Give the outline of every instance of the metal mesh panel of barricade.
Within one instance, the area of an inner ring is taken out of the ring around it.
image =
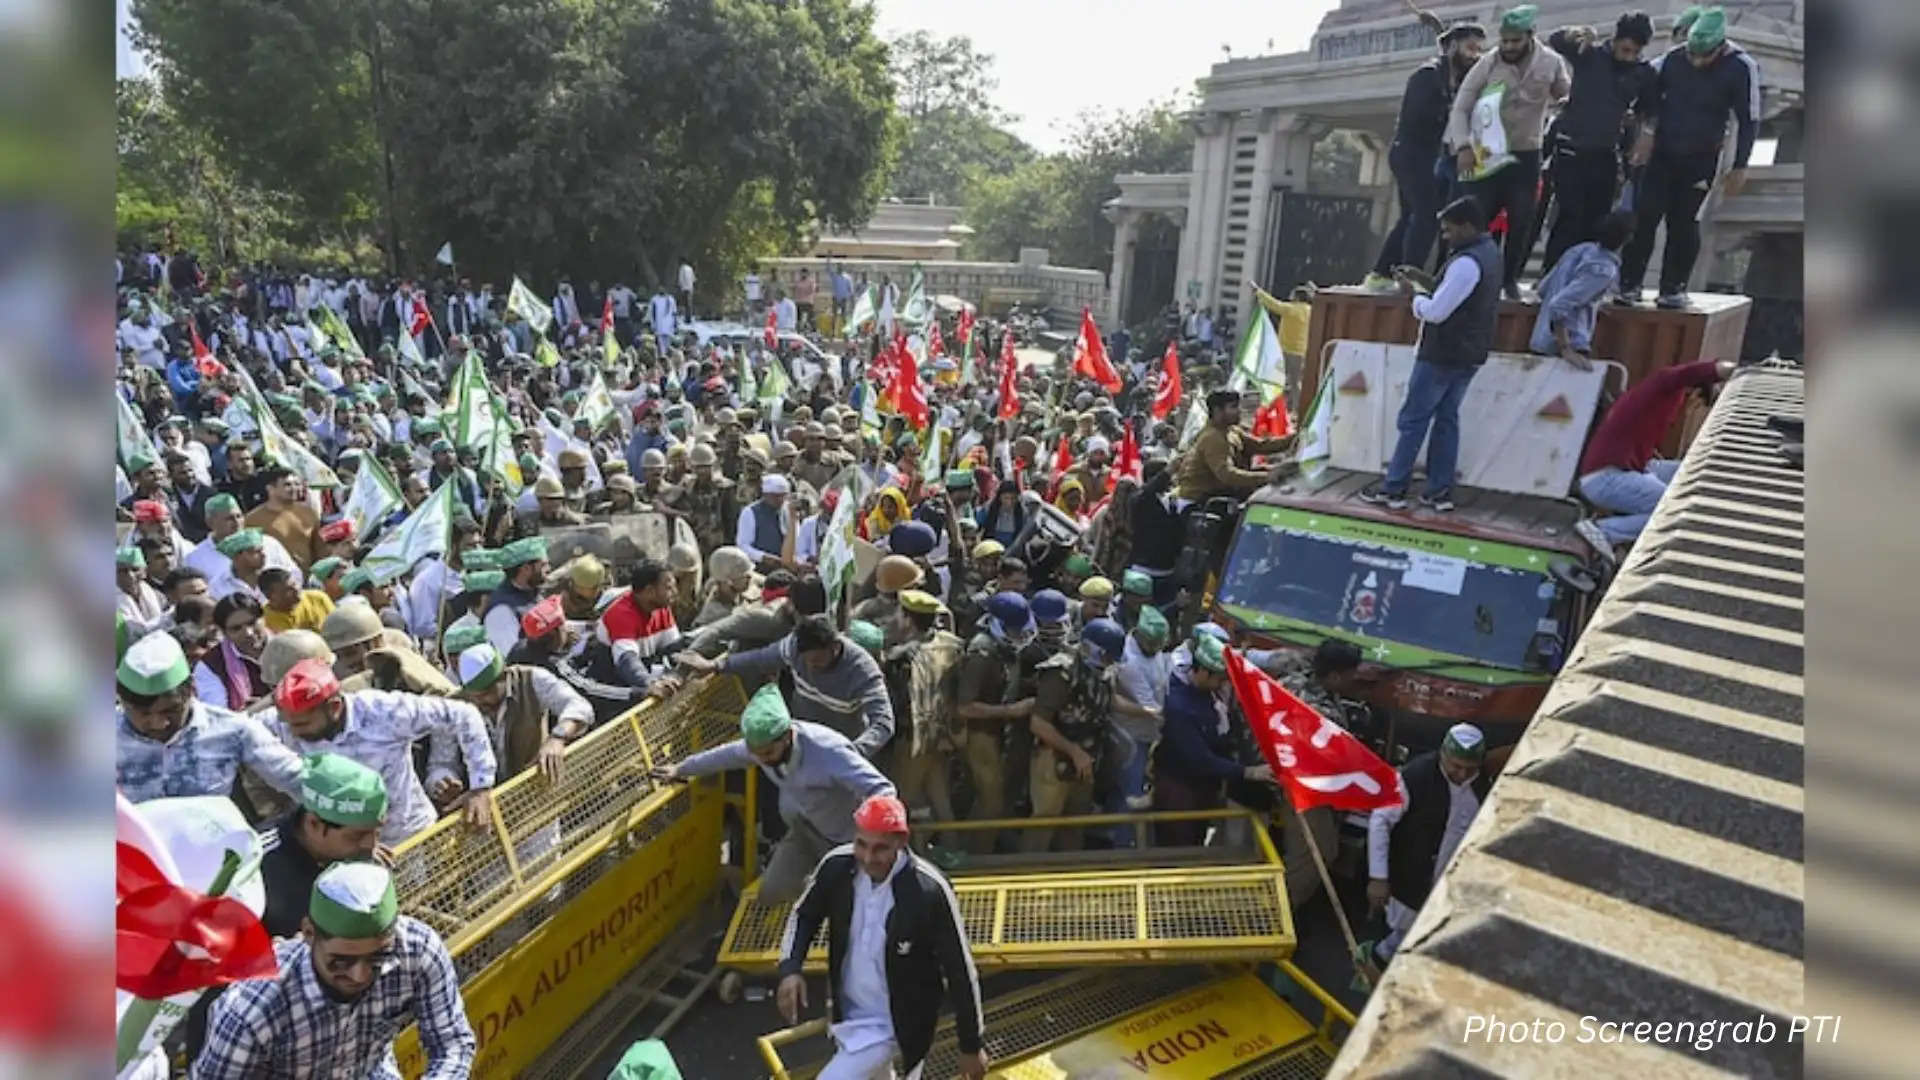
[[[561,780],[555,785],[533,768],[503,782],[495,792],[492,828],[475,830],[453,815],[405,842],[395,854],[395,874],[404,912],[427,922],[444,936],[464,979],[483,969],[519,939],[539,926],[633,849],[686,813],[691,799],[681,786],[656,784],[648,774],[653,765],[677,760],[733,736],[744,699],[737,679],[716,676],[697,683],[665,702],[648,702],[593,731],[569,747]]]

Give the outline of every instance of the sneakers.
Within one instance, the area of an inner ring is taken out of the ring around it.
[[[1686,293],[1661,294],[1655,301],[1656,307],[1671,310],[1682,310],[1690,307]]]
[[[1450,491],[1444,492],[1425,492],[1420,496],[1419,501],[1422,507],[1437,512],[1445,513],[1453,511],[1455,507]]]
[[[1594,550],[1598,556],[1610,564],[1614,561],[1614,550],[1611,542],[1593,519],[1582,516],[1574,525],[1575,530]]]
[[[1381,487],[1373,486],[1362,490],[1358,496],[1361,500],[1374,505],[1382,505],[1391,510],[1404,510],[1410,505],[1405,492],[1396,493],[1390,492]]]
[[[1397,288],[1397,284],[1391,277],[1377,272],[1369,272],[1361,284],[1361,288],[1374,292],[1391,292]]]
[[[1611,303],[1616,306],[1632,308],[1639,306],[1639,290],[1635,290],[1631,292],[1623,291],[1613,296]]]
[[[1502,295],[1506,300],[1513,301],[1520,301],[1522,298],[1520,288],[1518,284],[1513,282],[1503,284],[1502,291]]]

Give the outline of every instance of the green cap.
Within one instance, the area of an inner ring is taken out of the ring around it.
[[[861,647],[870,651],[877,651],[884,647],[884,632],[872,622],[864,620],[855,620],[850,623],[846,635]]]
[[[367,861],[338,862],[324,869],[316,879],[310,897],[308,916],[316,928],[330,936],[358,939],[380,937],[390,931],[398,917],[397,896],[390,871],[379,863]]]
[[[1124,572],[1121,584],[1123,592],[1137,596],[1150,597],[1153,591],[1153,582],[1151,577],[1144,572],[1130,569]]]
[[[453,452],[454,448],[452,443],[447,438],[437,438],[430,444],[429,453],[436,454],[443,452]]]
[[[1207,670],[1217,673],[1223,673],[1226,669],[1224,646],[1218,639],[1208,635],[1199,635],[1193,644],[1192,651],[1194,662]]]
[[[487,640],[484,626],[480,624],[458,626],[448,629],[443,636],[442,641],[443,652],[447,655],[457,657],[469,649]]]
[[[1144,642],[1164,644],[1168,637],[1170,630],[1167,620],[1156,607],[1148,605],[1141,608],[1134,631],[1135,636]]]
[[[1534,29],[1538,8],[1531,4],[1522,4],[1511,9],[1502,15],[1499,29],[1503,32],[1530,32]]]
[[[223,493],[209,498],[204,506],[205,513],[212,514],[233,512],[238,514],[240,507],[237,499],[233,494]]]
[[[517,461],[522,474],[523,480],[530,476],[538,475],[539,467],[539,459],[530,453],[521,455]]]
[[[200,429],[216,435],[227,435],[230,430],[229,425],[223,420],[216,416],[201,416],[196,423]]]
[[[1062,563],[1061,570],[1065,573],[1084,578],[1094,576],[1094,567],[1090,559],[1083,554],[1073,553]]]
[[[969,488],[975,485],[975,477],[972,469],[951,469],[945,475],[945,486],[950,489],[957,488]]]
[[[665,1044],[656,1038],[632,1043],[606,1080],[683,1080],[683,1076]]]
[[[347,564],[345,560],[339,557],[329,556],[313,563],[309,571],[309,581],[315,583],[326,581]]]
[[[416,434],[438,434],[441,430],[441,425],[438,419],[431,417],[424,417],[414,421],[412,425],[412,432]]]
[[[147,564],[144,554],[138,547],[129,546],[117,548],[115,554],[116,566],[144,570]]]
[[[1687,50],[1693,54],[1709,53],[1720,47],[1726,41],[1726,22],[1724,10],[1718,6],[1702,11],[1689,27],[1687,41]]]
[[[137,452],[128,459],[127,468],[128,473],[136,473],[155,466],[157,462],[153,455],[145,452]]]
[[[528,563],[545,559],[547,555],[547,542],[545,538],[536,536],[514,541],[503,546],[500,550],[500,568],[510,571]]]
[[[116,678],[120,685],[133,693],[151,697],[169,692],[188,680],[190,672],[182,647],[169,632],[158,631],[141,638],[129,646],[117,669]]]
[[[790,731],[792,720],[777,683],[768,683],[760,688],[742,711],[740,721],[742,736],[750,747],[768,745]]]
[[[461,574],[462,589],[466,592],[485,592],[490,593],[504,584],[506,577],[505,572],[500,570],[469,570]]]
[[[1452,726],[1448,731],[1443,741],[1441,749],[1444,755],[1475,761],[1482,760],[1486,750],[1484,736],[1480,729],[1471,724],[1460,723]]]
[[[500,569],[500,553],[497,549],[473,548],[463,552],[462,563],[465,570],[476,571]]]
[[[243,528],[217,542],[215,547],[219,554],[231,558],[243,552],[263,547],[265,536],[262,530],[255,528]]]
[[[462,689],[466,691],[483,691],[493,686],[500,678],[504,671],[505,663],[496,648],[490,643],[484,642],[471,646],[458,654],[457,668]]]
[[[373,573],[366,568],[357,566],[347,572],[343,578],[341,584],[343,591],[347,593],[354,593],[365,586],[373,584],[375,580]]]
[[[301,780],[300,805],[320,819],[336,826],[357,827],[380,826],[385,819],[387,807],[386,786],[379,773],[352,759],[333,753],[319,753],[306,756]]]
[[[299,398],[292,394],[281,392],[269,392],[264,395],[269,403],[277,408],[286,409],[295,409],[301,407]]]

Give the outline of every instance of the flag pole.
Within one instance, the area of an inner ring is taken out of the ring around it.
[[[1302,811],[1294,805],[1289,794],[1288,806],[1298,822],[1309,851],[1338,922],[1359,975],[1370,986],[1379,978],[1379,970],[1370,957],[1363,954],[1331,876],[1323,854]]]

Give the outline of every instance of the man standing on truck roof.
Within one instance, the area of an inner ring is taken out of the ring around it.
[[[1575,527],[1603,554],[1610,557],[1615,546],[1631,543],[1643,530],[1679,466],[1678,461],[1656,459],[1657,446],[1678,416],[1690,391],[1702,392],[1733,374],[1732,361],[1703,361],[1659,369],[1628,390],[1614,403],[1591,436],[1581,461],[1578,487],[1581,495],[1595,506],[1613,513],[1596,522],[1583,518]]]
[[[1275,472],[1249,468],[1253,455],[1278,453],[1289,444],[1291,437],[1273,438],[1256,437],[1240,428],[1241,400],[1238,391],[1222,388],[1211,391],[1206,398],[1208,422],[1187,452],[1177,463],[1177,497],[1198,503],[1215,496],[1245,497],[1275,479]]]
[[[1441,231],[1452,252],[1432,296],[1412,296],[1412,312],[1423,324],[1414,367],[1397,421],[1399,435],[1383,482],[1360,493],[1362,499],[1397,511],[1408,508],[1407,494],[1415,457],[1433,432],[1427,456],[1427,485],[1420,502],[1440,513],[1453,510],[1452,490],[1459,445],[1459,408],[1468,386],[1490,351],[1501,286],[1501,254],[1487,232],[1483,209],[1473,198],[1454,199],[1440,214]],[[1411,295],[1414,283],[1402,277],[1401,290]]]
[[[906,807],[892,795],[877,795],[864,800],[853,814],[854,840],[829,852],[814,871],[788,921],[782,944],[777,1004],[788,1023],[797,1023],[807,1002],[804,962],[822,922],[828,926],[828,994],[835,1054],[819,1074],[820,1080],[874,1080],[893,1077],[896,1057],[908,1077],[918,1077],[934,1036],[943,989],[952,1004],[959,1073],[968,1080],[982,1080],[990,1063],[983,1042],[979,983],[956,894],[942,873],[908,849],[909,828]]]
[[[759,882],[759,897],[764,904],[782,904],[800,895],[811,870],[836,846],[853,840],[853,812],[862,801],[873,795],[895,795],[894,785],[846,738],[825,725],[793,720],[775,682],[760,687],[740,716],[741,738],[696,754],[675,765],[657,766],[653,774],[660,780],[686,780],[756,765],[779,792],[779,806],[789,831],[776,843]]]
[[[1369,903],[1372,911],[1384,910],[1390,934],[1372,947],[1374,958],[1383,964],[1391,959],[1437,879],[1453,855],[1486,796],[1492,780],[1481,768],[1486,752],[1484,736],[1476,726],[1463,723],[1450,728],[1439,751],[1417,755],[1399,770],[1404,799],[1400,805],[1372,811],[1368,827]]]

